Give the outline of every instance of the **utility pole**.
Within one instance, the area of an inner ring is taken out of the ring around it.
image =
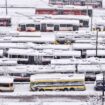
[[[97,29],[96,38],[96,58],[97,56],[98,50],[97,52],[98,48],[98,31]]]
[[[104,105],[104,85],[105,87],[104,83],[105,79],[104,81],[105,77],[104,79],[105,74],[103,70],[103,83],[102,81],[103,85],[102,94],[102,105]]]
[[[6,15],[8,15],[8,9],[7,4],[7,0],[5,0],[5,5],[6,11]]]
[[[91,15],[91,32],[93,27],[92,27],[92,24],[93,24],[93,12],[92,12],[92,15]],[[93,10],[92,10],[93,11]]]

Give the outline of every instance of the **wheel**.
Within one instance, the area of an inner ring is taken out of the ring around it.
[[[75,89],[74,88],[70,88],[70,91],[75,91]]]
[[[44,91],[44,89],[39,89],[39,91]]]
[[[65,88],[62,90],[67,91],[68,91],[68,88]]]

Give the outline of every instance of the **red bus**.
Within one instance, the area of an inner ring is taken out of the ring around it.
[[[59,6],[55,5],[53,6],[41,7],[37,7],[35,11],[35,14],[46,14],[50,15],[48,14],[57,15],[70,15],[68,14],[77,15],[86,15],[91,17],[92,15],[93,10],[92,6],[75,6],[69,5]]]
[[[0,26],[4,26],[3,27],[7,26],[11,26],[11,17],[7,16],[0,16]]]

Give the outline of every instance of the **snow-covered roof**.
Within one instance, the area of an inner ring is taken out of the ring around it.
[[[25,24],[23,25],[28,24],[36,24],[41,22],[37,20],[33,21],[35,20],[31,20],[27,19],[28,20],[23,20],[18,22],[18,24]]]
[[[33,75],[30,77],[30,81],[33,82],[38,80],[42,81],[47,80],[62,80],[60,79],[69,80],[83,80],[83,82],[85,77],[84,74],[70,74],[72,75],[64,74],[36,74],[38,75]]]
[[[77,64],[90,64],[92,63],[88,60],[86,59],[78,59],[72,58],[74,59],[52,59],[51,62],[52,65],[64,65]]]
[[[32,37],[30,36],[35,37],[41,37],[41,33],[39,32],[27,32],[29,33],[23,32],[19,32],[18,36],[22,37],[25,36],[23,37],[27,36],[25,37]]]
[[[55,73],[66,72],[64,73],[69,72],[75,72],[76,68],[75,69],[75,65],[61,66],[54,66],[50,65],[52,66],[37,65],[23,65],[19,66],[17,65],[15,66],[8,66],[4,67],[0,66],[0,73],[6,73],[4,72],[11,73]]]
[[[96,54],[96,50],[86,50],[86,55],[89,56],[95,56]],[[97,50],[97,55],[100,56],[105,56],[105,50]]]
[[[101,70],[105,70],[105,66],[103,65],[78,65],[78,72],[98,72],[96,71],[101,72],[103,71]]]
[[[17,65],[17,61],[12,59],[6,58],[1,58],[0,61],[0,65]]]
[[[42,36],[44,37],[5,37],[0,39],[0,42],[5,42],[3,43],[8,42],[34,42],[47,43],[48,42],[49,43],[50,42],[51,43],[55,41],[55,37],[54,36],[52,37],[46,37]]]
[[[12,16],[6,15],[0,15],[0,19],[10,19],[11,17]]]
[[[10,49],[8,50],[8,54],[12,55],[10,54],[17,55],[32,55],[36,52],[34,50],[30,49]]]
[[[47,15],[44,17],[48,17],[54,19],[70,19],[74,20],[72,19],[77,20],[89,20],[89,16],[79,15],[74,16],[76,15]]]
[[[46,20],[41,20],[41,23],[54,24],[70,24],[79,25],[79,21],[77,20],[58,20],[48,19],[44,19]]]
[[[93,64],[97,65],[98,64],[105,64],[105,58],[101,58],[89,57],[91,58],[79,59],[71,58],[73,59],[69,58],[71,59],[52,59],[51,62],[52,65],[70,65],[75,64],[86,65],[90,65],[91,66]]]
[[[52,65],[49,67],[50,66],[46,67],[41,67],[40,69],[40,67],[37,69],[36,70],[37,74],[38,72],[43,73],[53,73],[51,72],[55,73],[66,72],[64,73],[69,72],[75,72],[76,68],[75,69],[75,65],[70,65],[66,66],[62,65],[64,66],[52,66]]]
[[[37,43],[34,47],[34,48],[39,49],[50,49],[63,50],[69,50],[70,46],[71,45],[57,45],[47,44],[41,45],[43,44],[37,45]]]
[[[8,48],[28,48],[27,44],[23,43],[0,43],[0,47],[1,49]]]
[[[11,77],[4,76],[0,76],[0,83],[13,83],[14,79]]]
[[[55,9],[60,9],[73,10],[81,10],[88,9],[92,9],[92,6],[79,6],[75,5],[77,6],[71,5],[64,5],[60,6],[56,5],[50,5],[44,6],[38,5],[37,7],[36,5],[36,10],[39,9],[37,10],[44,9],[52,9],[50,10]]]
[[[79,57],[81,56],[81,52],[79,51],[65,50],[67,51],[61,50],[53,50],[47,49],[49,50],[44,50],[40,51],[31,49],[14,49],[10,48],[8,51],[8,54],[12,55],[10,54],[17,55],[25,55],[29,56],[27,55],[39,56],[37,55],[42,56],[66,56]]]
[[[83,43],[73,43],[72,48],[75,49],[89,49],[87,50],[92,49],[92,50],[96,49],[96,45],[95,44],[87,43],[81,44]],[[105,49],[105,45],[98,44],[98,49]]]
[[[68,51],[56,51],[52,54],[55,56],[69,56],[80,57],[81,55],[81,51],[76,51],[70,50]]]

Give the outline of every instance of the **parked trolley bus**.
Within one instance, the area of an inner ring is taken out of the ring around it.
[[[74,91],[72,90],[83,91],[86,89],[85,86],[85,76],[82,74],[75,74],[71,75],[65,74],[45,74],[47,75],[42,74],[38,74],[36,75],[32,75],[30,78],[30,89],[33,91],[43,91],[50,90],[48,91],[55,90],[70,91],[70,90]]]
[[[14,87],[13,83],[14,79],[10,77],[6,76],[0,76],[0,91],[7,91],[5,92],[10,91],[12,91],[10,92],[14,91]]]
[[[47,65],[45,64],[50,64],[51,60],[54,59],[64,59],[64,58],[66,59],[75,57],[76,58],[80,58],[81,56],[81,52],[79,51],[75,51],[69,50],[65,51],[59,50],[52,50],[48,51],[44,50],[41,51],[28,49],[9,49],[7,52],[7,56],[8,58],[17,59],[17,61],[20,65],[20,63],[31,64],[42,64]],[[26,59],[26,62],[24,62],[24,59]]]
[[[58,5],[50,6],[50,5],[42,7],[44,6],[41,6],[37,5],[39,6],[35,8],[35,14],[45,14],[60,15],[70,15],[68,14],[77,15],[86,15],[91,17],[93,13],[93,9],[92,6],[80,6],[68,5],[64,5],[59,7]]]
[[[20,22],[18,25],[17,31],[18,30],[19,31],[34,32],[39,31],[43,32],[47,32],[62,31],[75,31],[79,30],[79,24],[80,26],[79,21],[80,20],[63,20],[65,19],[61,20],[49,19],[43,19],[45,20],[40,20],[36,22],[32,21],[34,22],[27,22],[29,21],[25,22]]]
[[[63,19],[70,20],[68,19],[73,20],[79,20],[80,26],[81,27],[89,27],[89,16],[80,15],[74,16],[76,15],[55,15],[53,16],[52,14],[52,18],[57,19]]]
[[[11,17],[7,16],[0,16],[0,27],[3,27],[6,26],[4,27],[11,26]]]

